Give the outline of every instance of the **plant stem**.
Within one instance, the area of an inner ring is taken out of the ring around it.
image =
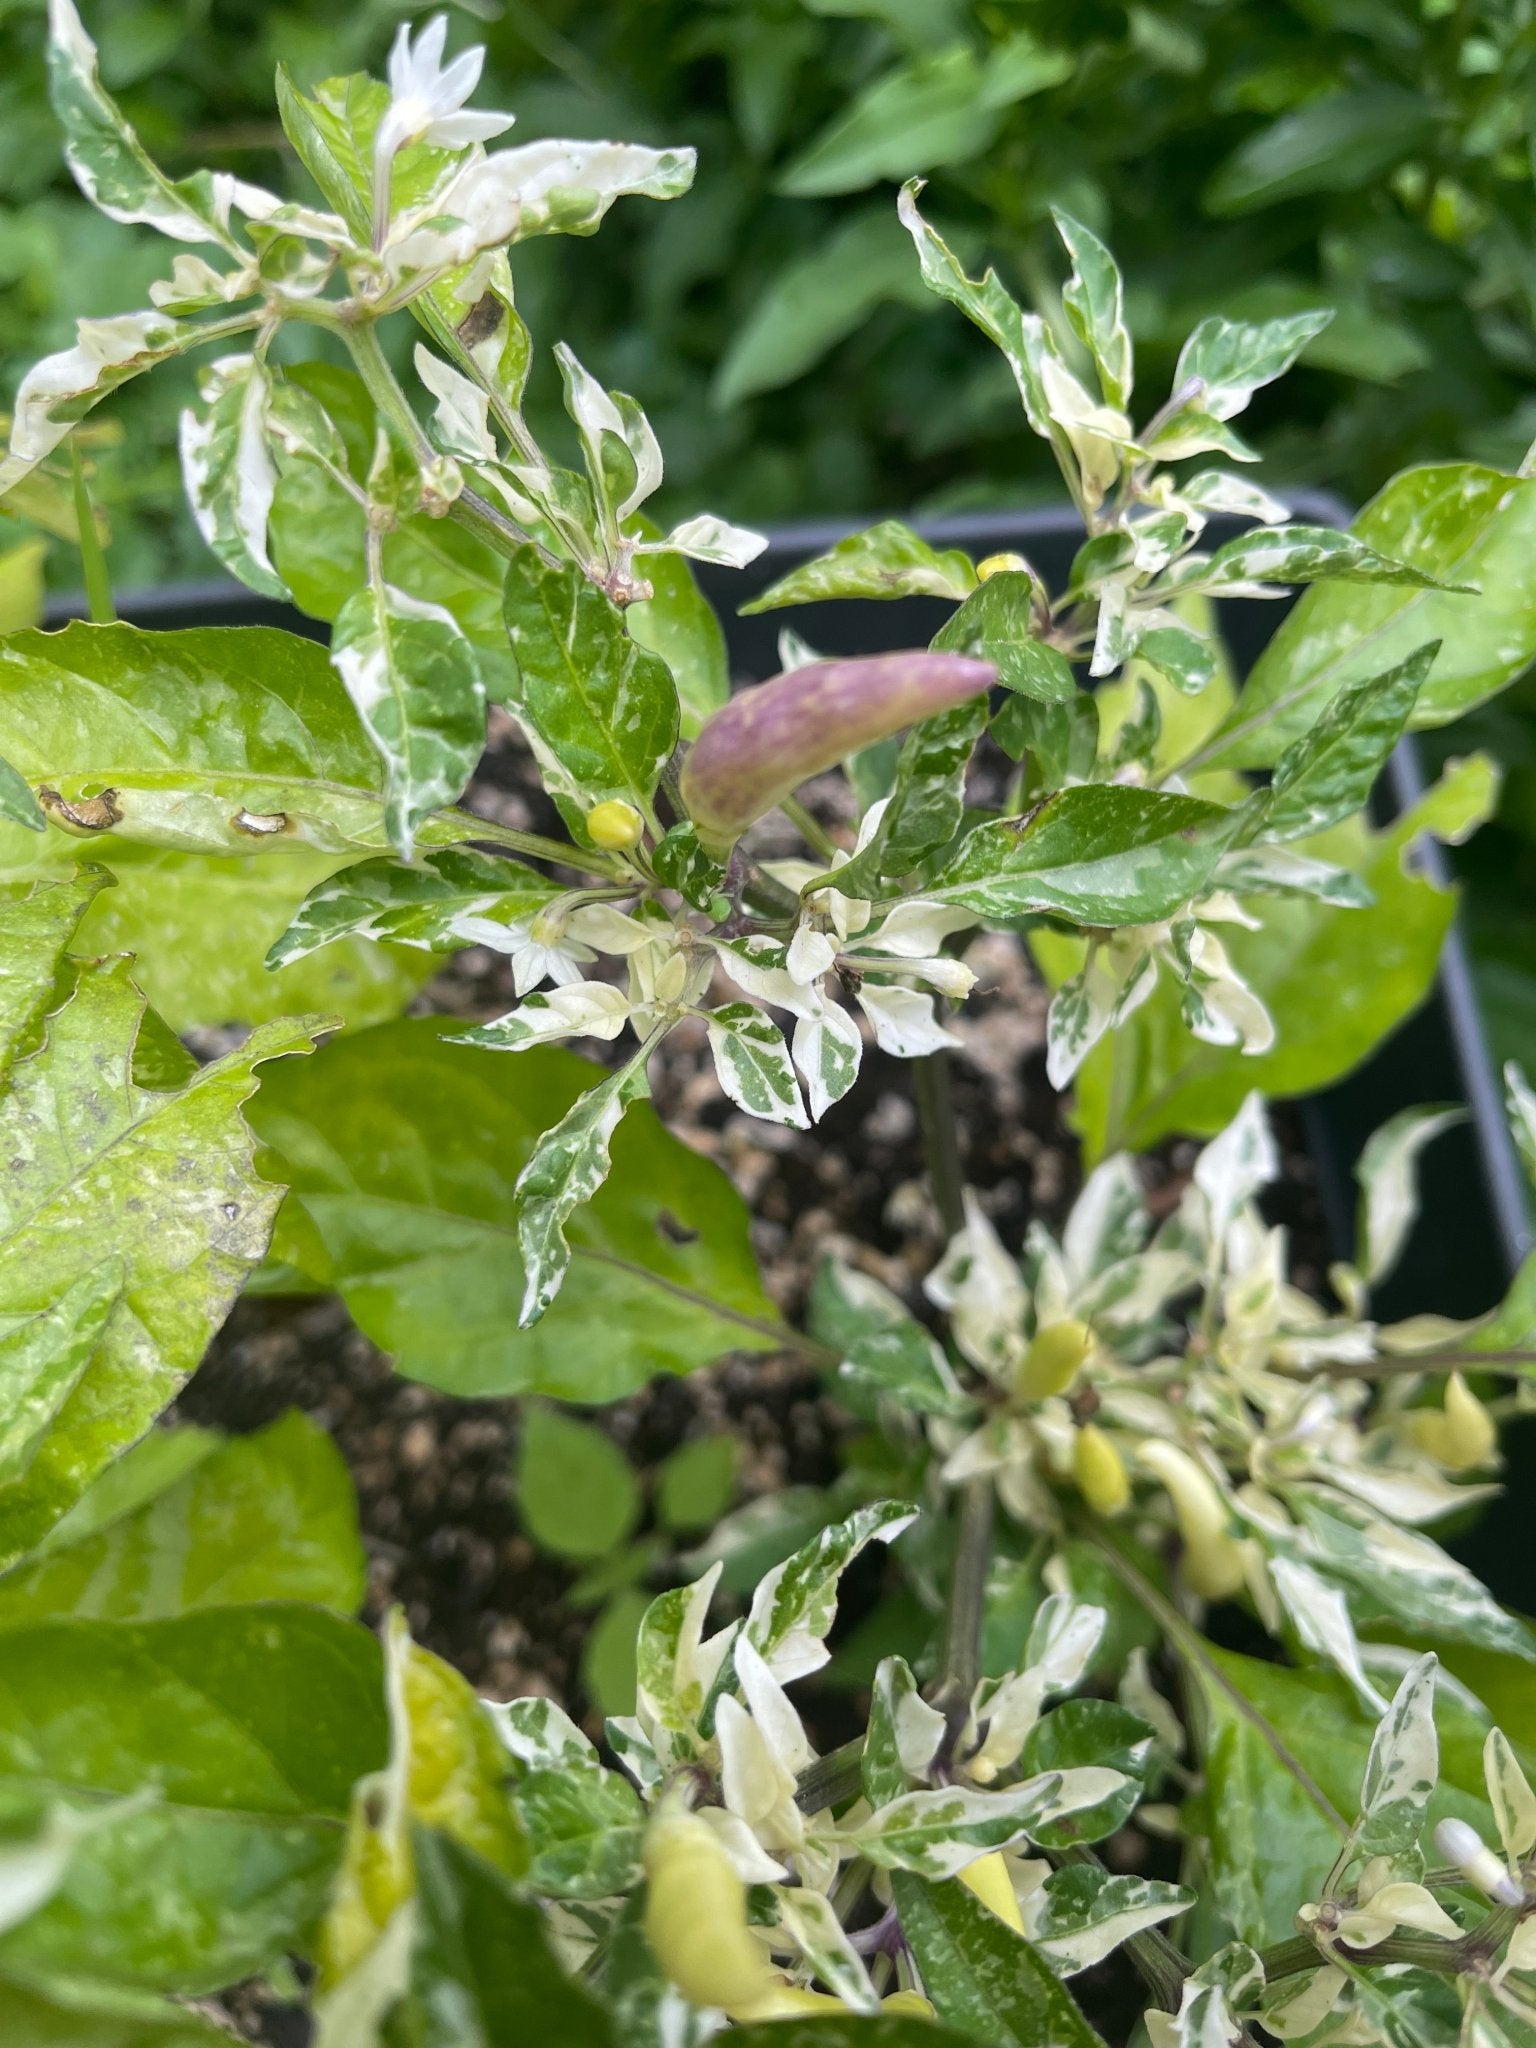
[[[70,443],[74,504],[83,576],[90,620],[98,624],[113,623],[117,618],[108,569],[96,524],[78,444],[73,438]]]
[[[421,460],[435,460],[435,452],[385,356],[372,320],[352,320],[340,324],[338,328],[361,378],[380,413],[388,417]]]
[[[575,845],[507,827],[458,808],[444,814],[456,824],[467,824],[472,838],[515,852],[587,873],[617,886],[627,879],[616,866],[599,855]],[[638,894],[642,885],[637,881],[634,886]]]
[[[790,796],[782,800],[779,808],[821,858],[830,862],[838,850],[827,831],[798,798]]]
[[[865,1737],[859,1736],[820,1758],[801,1773],[796,1786],[795,1801],[802,1811],[813,1814],[838,1805],[857,1794],[863,1786],[860,1767]]]
[[[950,1749],[963,1728],[980,1674],[982,1629],[994,1514],[994,1488],[990,1473],[968,1479],[961,1490],[955,1549],[944,1628],[941,1676],[933,1694],[933,1704],[947,1716]]]
[[[1536,1349],[1506,1349],[1481,1352],[1471,1350],[1430,1352],[1389,1356],[1351,1363],[1327,1362],[1301,1377],[1352,1378],[1380,1378],[1430,1374],[1462,1370],[1485,1371],[1521,1377],[1536,1366]]]
[[[964,1177],[953,1105],[952,1077],[948,1054],[943,1050],[920,1057],[912,1063],[916,1103],[922,1129],[930,1184],[945,1236],[953,1236],[964,1227]]]

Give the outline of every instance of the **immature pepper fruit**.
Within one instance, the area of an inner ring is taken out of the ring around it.
[[[1123,1512],[1131,1496],[1130,1479],[1124,1459],[1111,1437],[1091,1421],[1079,1428],[1074,1443],[1073,1466],[1077,1487],[1087,1505],[1101,1517],[1112,1518]]]
[[[709,1824],[690,1812],[660,1812],[648,1827],[641,1856],[648,1880],[644,1929],[654,1957],[669,1980],[694,2005],[723,2010],[730,2019],[742,2021],[846,2010],[839,1999],[783,1984],[765,1949],[750,1933],[745,1887]]]
[[[1188,1586],[1196,1595],[1212,1601],[1228,1598],[1241,1588],[1245,1579],[1243,1554],[1228,1527],[1228,1511],[1209,1476],[1186,1451],[1164,1441],[1148,1440],[1137,1450],[1138,1462],[1160,1480],[1170,1496],[1184,1546],[1183,1571]]]
[[[612,799],[598,803],[586,816],[586,827],[593,844],[601,850],[618,852],[629,851],[639,844],[644,830],[644,821],[638,810],[624,800]]]
[[[1070,1385],[1092,1349],[1093,1339],[1088,1325],[1079,1319],[1069,1318],[1043,1326],[1035,1335],[1017,1376],[1016,1391],[1025,1400],[1040,1400],[1062,1392]]]
[[[735,695],[704,724],[680,776],[682,799],[706,852],[722,860],[746,829],[805,781],[873,743],[989,690],[997,672],[991,663],[955,654],[918,650],[866,658],[815,662]]]
[[[958,1878],[994,1915],[1021,1935],[1025,1932],[1022,1917],[1002,1851],[993,1851],[968,1865],[958,1873]]]
[[[1413,1411],[1409,1420],[1418,1446],[1452,1472],[1468,1471],[1492,1463],[1497,1447],[1497,1427],[1488,1410],[1471,1390],[1460,1373],[1452,1373],[1446,1382],[1441,1410],[1426,1409]]]

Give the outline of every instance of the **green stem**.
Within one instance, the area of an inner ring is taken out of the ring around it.
[[[374,321],[369,319],[340,322],[336,326],[377,409],[393,423],[415,452],[419,460],[429,462],[436,459],[436,454],[390,366],[379,341]]]
[[[504,826],[456,807],[445,814],[456,823],[468,825],[472,837],[490,844],[592,875],[616,886],[627,879],[615,865],[601,856],[574,845]],[[641,886],[637,881],[635,886],[637,894]]]
[[[783,799],[779,807],[806,841],[821,858],[830,863],[838,850],[834,842],[823,826],[812,815],[798,798],[791,796]]]
[[[991,1474],[969,1478],[961,1489],[955,1552],[945,1618],[941,1675],[933,1695],[933,1704],[946,1715],[951,1749],[964,1726],[981,1672],[981,1636],[984,1617],[986,1585],[990,1562],[995,1499]]]
[[[964,1176],[953,1104],[952,1077],[948,1054],[941,1050],[913,1061],[914,1088],[933,1195],[945,1236],[953,1236],[965,1226]]]
[[[77,441],[70,441],[74,507],[89,618],[96,624],[114,623],[117,617],[106,560],[95,522],[92,505]]]
[[[813,1814],[835,1807],[856,1796],[862,1787],[861,1764],[865,1738],[860,1735],[820,1758],[801,1773],[797,1781],[795,1801],[804,1813]]]

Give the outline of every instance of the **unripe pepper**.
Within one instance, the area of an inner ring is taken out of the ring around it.
[[[585,824],[593,845],[603,850],[619,852],[631,850],[639,844],[644,830],[644,820],[634,807],[623,800],[612,799],[597,803],[587,814]]]
[[[648,1880],[644,1929],[654,1957],[669,1981],[694,2005],[723,2010],[731,2019],[740,2021],[846,2011],[840,1999],[785,1984],[748,1926],[746,1889],[709,1824],[691,1812],[660,1812],[647,1830],[641,1856]]]
[[[936,2018],[935,2009],[929,2000],[916,1990],[908,1988],[887,1994],[881,2002],[883,2014],[908,2015],[926,2018]]]
[[[705,723],[688,756],[681,775],[681,796],[704,850],[723,859],[742,833],[806,780],[881,739],[988,690],[997,672],[991,663],[956,654],[917,650],[860,659],[818,661],[736,694]]]
[[[1087,1505],[1104,1518],[1112,1518],[1120,1514],[1129,1502],[1131,1491],[1129,1475],[1123,1457],[1110,1436],[1091,1422],[1079,1428],[1074,1443],[1074,1475],[1079,1491]]]
[[[1093,1339],[1088,1325],[1075,1317],[1042,1326],[1036,1334],[1017,1376],[1016,1391],[1025,1400],[1039,1400],[1062,1392],[1069,1386],[1092,1349]]]
[[[958,1873],[958,1878],[995,1916],[1021,1935],[1025,1932],[1018,1903],[1002,1851],[993,1851],[968,1865]]]
[[[1227,1598],[1239,1591],[1246,1577],[1241,1547],[1230,1534],[1228,1511],[1210,1477],[1190,1455],[1175,1445],[1151,1439],[1140,1446],[1137,1461],[1161,1480],[1172,1501],[1184,1547],[1183,1577],[1193,1592],[1209,1601]]]
[[[1492,1462],[1497,1446],[1497,1429],[1492,1417],[1459,1373],[1453,1373],[1446,1382],[1442,1410],[1413,1410],[1410,1420],[1416,1443],[1450,1471],[1468,1471]]]

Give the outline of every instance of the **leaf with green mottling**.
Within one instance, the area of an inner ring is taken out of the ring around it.
[[[1439,1747],[1433,1712],[1438,1660],[1431,1652],[1417,1660],[1406,1673],[1373,1737],[1361,1783],[1357,1845],[1361,1856],[1387,1855],[1396,1861],[1416,1856],[1439,1773]],[[1417,1863],[1409,1874],[1416,1878],[1423,1868]]]
[[[241,1107],[253,1091],[258,1063],[309,1047],[317,1019],[269,1026],[171,1092],[144,1089],[132,1078],[133,1053],[147,1009],[121,958],[62,964],[63,945],[100,877],[0,893],[0,1047],[9,1039],[12,1060],[0,1106],[0,1152],[11,1164],[0,1191],[0,1330],[21,1353],[38,1337],[17,1334],[86,1283],[67,1319],[94,1316],[110,1290],[112,1299],[88,1361],[59,1368],[68,1383],[59,1402],[46,1404],[46,1428],[0,1487],[0,1561],[11,1564],[71,1506],[103,1467],[144,1431],[193,1368],[267,1243],[280,1192],[256,1177]],[[100,1268],[108,1244],[121,1271],[109,1277]]]
[[[572,1264],[565,1287],[545,1319],[526,1333],[516,1326],[522,1289],[512,1184],[545,1126],[578,1100],[602,1070],[559,1048],[535,1048],[501,1059],[444,1040],[442,1020],[422,1017],[337,1039],[310,1062],[275,1071],[252,1112],[272,1172],[293,1186],[290,1205],[307,1217],[327,1260],[315,1279],[338,1288],[358,1324],[411,1376],[468,1396],[530,1391],[589,1403],[632,1393],[657,1371],[690,1371],[731,1349],[774,1349],[777,1317],[757,1278],[742,1202],[719,1169],[670,1136],[643,1104],[632,1111],[614,1138],[614,1172],[596,1200],[571,1221]]]
[[[1438,651],[1438,643],[1429,643],[1383,674],[1347,684],[1326,708],[1313,727],[1290,746],[1275,765],[1261,835],[1266,841],[1305,837],[1327,829],[1365,806],[1381,769],[1410,718],[1415,701]]]
[[[843,1573],[873,1540],[889,1544],[915,1519],[916,1510],[904,1502],[879,1501],[857,1509],[852,1515],[828,1527],[765,1576],[755,1590],[745,1632],[781,1685],[819,1669],[829,1659],[825,1641],[836,1614],[838,1585]]]
[[[838,598],[888,599],[919,594],[961,600],[976,588],[975,572],[968,556],[959,550],[938,551],[901,521],[890,519],[842,539],[830,551],[797,567],[740,610],[747,616],[786,606]]]
[[[267,955],[271,967],[282,967],[349,936],[432,952],[450,952],[472,945],[505,943],[507,926],[527,919],[562,891],[559,884],[517,861],[489,856],[463,847],[424,853],[412,864],[386,857],[358,863],[334,873],[309,892]]]
[[[40,1910],[0,1939],[0,1972],[73,1973],[146,1989],[208,1990],[260,1971],[306,1940],[341,1853],[343,1819],[355,1780],[382,1760],[385,1743],[378,1646],[366,1630],[309,1606],[226,1607],[138,1625],[78,1620],[47,1622],[7,1631],[0,1691],[0,1784],[9,1802],[63,1800],[86,1807],[155,1786],[157,1797],[93,1834],[75,1850],[58,1893]]]
[[[989,714],[986,697],[977,696],[921,722],[907,736],[898,755],[890,797],[872,836],[862,850],[828,877],[830,885],[845,896],[869,899],[886,893],[881,884],[909,876],[922,860],[949,845],[965,818],[965,775]]]
[[[267,528],[276,486],[276,470],[269,446],[268,415],[273,387],[265,361],[253,355],[222,358],[203,371],[200,380],[201,411],[187,407],[180,417],[180,448],[183,477],[193,517],[214,555],[237,577],[262,595],[285,599],[289,594],[268,558]]]
[[[1195,404],[1215,421],[1226,421],[1244,409],[1255,391],[1286,374],[1305,347],[1333,320],[1331,309],[1318,309],[1259,323],[1234,322],[1218,314],[1201,321],[1183,345],[1172,380],[1175,391],[1196,378],[1202,387]]]
[[[1442,589],[1452,588],[1433,573],[1380,552],[1355,535],[1324,527],[1284,525],[1257,527],[1224,544],[1197,573],[1201,589],[1216,593],[1252,584],[1300,584],[1339,579]]]
[[[1051,1872],[1034,1902],[1031,1922],[1033,1943],[1060,1974],[1071,1975],[1096,1965],[1134,1934],[1179,1915],[1195,1904],[1196,1894],[1184,1886],[1128,1874],[1113,1874],[1100,1866],[1074,1863]]]
[[[1470,463],[1408,469],[1387,485],[1356,519],[1352,532],[1359,541],[1449,586],[1477,585],[1477,596],[1452,588],[1328,586],[1307,592],[1270,640],[1235,707],[1207,750],[1212,761],[1227,767],[1268,765],[1315,722],[1320,711],[1346,683],[1384,671],[1432,639],[1442,646],[1410,720],[1416,728],[1448,723],[1515,680],[1536,656],[1536,482]]]
[[[1064,789],[1024,818],[995,820],[974,829],[924,893],[925,899],[957,905],[996,920],[1049,913],[1090,926],[1109,927],[1150,923],[1166,917],[1203,890],[1243,820],[1239,812],[1189,797],[1119,785],[1093,785]]]
[[[903,1930],[940,2020],[992,2048],[1102,2048],[1098,2037],[1054,1971],[1030,1942],[1003,1923],[967,1887],[952,1881],[936,1885],[909,1873],[895,1872],[891,1884]]]
[[[689,560],[679,553],[664,551],[645,555],[642,572],[652,588],[652,597],[628,605],[623,618],[630,639],[662,661],[672,674],[680,705],[682,738],[694,738],[703,723],[730,695],[730,669],[724,633],[711,603],[701,592]],[[659,537],[657,530],[649,529],[650,537]]]
[[[621,611],[571,564],[549,565],[532,545],[520,549],[507,566],[505,614],[518,674],[509,703],[530,737],[549,788],[574,832],[583,837],[585,812],[599,802],[619,798],[647,814],[659,777],[678,741],[679,695],[667,667],[628,636]]]
[[[999,683],[1016,694],[1050,704],[1067,703],[1076,695],[1077,685],[1066,657],[1034,636],[1036,584],[1030,575],[1020,570],[1002,570],[990,576],[973,590],[933,639],[933,648],[973,655],[994,663]]]
[[[721,1089],[733,1102],[753,1116],[803,1130],[810,1125],[782,1029],[755,1004],[739,1001],[706,1012],[708,1041]]]
[[[485,696],[472,648],[451,613],[441,606],[420,601],[379,577],[346,601],[335,621],[330,655],[348,694],[385,767],[384,821],[390,842],[403,859],[409,859],[418,827],[436,810],[458,801],[485,744]]]
[[[1120,1782],[1102,1803],[1088,1809],[1073,1809],[1064,1818],[1032,1833],[1031,1838],[1054,1850],[1076,1842],[1100,1840],[1126,1821],[1141,1797],[1152,1744],[1152,1731],[1140,1717],[1111,1701],[1082,1699],[1066,1701],[1037,1719],[1025,1743],[1019,1766],[1030,1776],[1096,1767],[1120,1774]],[[1102,1622],[1092,1631],[1095,1644]]]
[[[535,1768],[520,1777],[513,1790],[513,1804],[529,1844],[528,1882],[537,1894],[550,1897],[599,1900],[620,1897],[641,1880],[640,1851],[646,1816],[630,1780],[594,1764],[578,1768],[566,1763],[559,1768]]]
[[[1124,315],[1123,281],[1115,259],[1098,237],[1060,208],[1052,208],[1053,219],[1073,266],[1073,274],[1061,293],[1069,321],[1094,360],[1106,404],[1124,410],[1134,387],[1132,346]]]
[[[56,1617],[147,1621],[205,1608],[266,1600],[300,1600],[354,1614],[364,1592],[365,1568],[353,1491],[346,1468],[327,1433],[295,1411],[257,1432],[221,1443],[202,1431],[155,1432],[109,1469],[24,1561],[0,1578],[0,1628]],[[168,1468],[163,1454],[188,1434],[198,1457],[182,1470],[171,1464],[169,1481],[146,1496],[137,1499],[136,1464]]]

